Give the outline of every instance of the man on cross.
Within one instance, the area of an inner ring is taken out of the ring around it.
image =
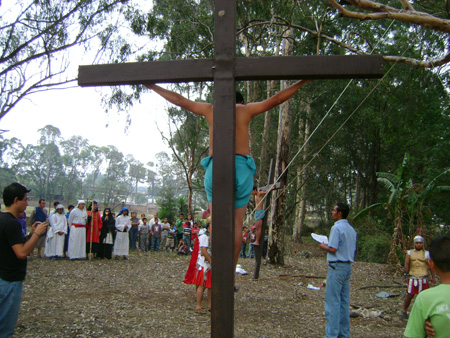
[[[236,113],[235,166],[236,173],[235,182],[235,238],[234,265],[236,266],[239,256],[241,244],[241,231],[247,206],[253,189],[253,177],[256,171],[256,167],[254,161],[250,155],[249,136],[249,125],[254,116],[270,110],[286,101],[291,97],[305,84],[312,80],[301,80],[286,88],[269,98],[263,101],[245,104],[242,95],[236,92]],[[213,123],[214,107],[212,103],[195,102],[186,98],[179,94],[163,88],[154,84],[145,86],[160,95],[168,101],[197,115],[205,117],[209,126],[209,156],[201,161],[202,165],[206,170],[204,182],[210,209],[212,213],[212,202],[213,134]],[[212,225],[210,230],[212,238]]]

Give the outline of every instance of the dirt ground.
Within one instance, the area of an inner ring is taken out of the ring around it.
[[[210,337],[210,314],[201,315],[194,313],[195,303],[194,286],[182,283],[190,258],[162,252],[143,254],[132,252],[129,260],[55,261],[33,258],[29,259],[27,277],[25,282],[20,313],[14,337]],[[241,290],[235,294],[235,316],[234,327],[235,337],[266,337],[270,338],[287,337],[324,337],[326,321],[323,312],[325,287],[318,290],[307,289],[308,284],[318,286],[326,277],[327,266],[325,256],[314,244],[304,244],[289,250],[293,253],[287,257],[285,266],[262,265],[259,281],[252,281],[251,277],[254,266],[254,259],[240,259],[239,263],[249,274],[236,276]],[[381,311],[381,316],[373,318],[356,317],[351,319],[352,337],[401,337],[406,323],[399,319],[404,290],[402,278],[393,276],[393,268],[386,265],[357,262],[353,265],[351,284],[351,304],[373,311]],[[380,299],[374,295],[382,290],[400,296]],[[306,250],[313,254],[311,258],[303,257]],[[204,298],[204,309],[208,304]]]

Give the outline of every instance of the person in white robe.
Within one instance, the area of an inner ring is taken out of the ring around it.
[[[76,208],[72,210],[69,216],[68,222],[70,229],[69,243],[68,250],[68,256],[70,260],[77,259],[86,259],[86,241],[87,219],[87,212],[85,206],[85,201],[79,200]]]
[[[124,207],[119,213],[119,214],[116,218],[115,226],[117,230],[115,242],[114,241],[113,255],[117,260],[121,256],[123,256],[123,259],[128,259],[129,251],[129,230],[131,227],[131,220],[129,214],[128,208]]]
[[[64,205],[60,204],[56,206],[56,212],[50,214],[49,221],[52,227],[48,227],[47,236],[47,242],[45,248],[45,256],[50,257],[54,260],[60,260],[63,255],[65,237],[67,233],[67,220],[64,213]]]

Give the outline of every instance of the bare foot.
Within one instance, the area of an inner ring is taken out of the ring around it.
[[[254,246],[259,246],[259,244],[260,246],[259,241],[255,241],[255,242],[251,244]]]
[[[205,312],[201,307],[200,308],[196,308],[195,311],[196,313],[200,314],[204,314]]]

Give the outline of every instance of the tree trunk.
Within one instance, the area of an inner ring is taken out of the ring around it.
[[[293,231],[293,241],[300,243],[302,243],[301,234],[302,236],[302,230],[304,226],[306,214],[306,203],[307,183],[305,177],[308,177],[308,169],[304,167],[307,162],[307,155],[309,152],[309,144],[306,144],[303,150],[303,154],[302,156],[303,160],[302,165],[299,166],[297,172],[297,185],[299,188],[299,198],[300,200],[296,207],[295,225]],[[306,116],[304,123],[305,124],[303,135],[299,135],[299,140],[303,140],[303,144],[309,138],[311,125],[310,124],[310,118],[309,120],[311,106],[309,102],[305,104]],[[299,133],[301,133],[303,129],[299,127]]]
[[[279,264],[284,265],[284,253],[285,245],[284,234],[286,199],[286,194],[282,191],[278,191],[272,195],[271,207],[272,213],[268,245],[268,261],[272,264]],[[289,161],[289,145],[291,121],[291,113],[290,102],[289,100],[280,106],[279,111],[279,121],[277,145],[277,156],[275,173],[275,177],[280,177],[279,181],[283,183],[287,187],[287,177],[288,171],[285,170]],[[289,28],[285,33],[282,50],[284,55],[288,55],[292,54],[293,29]],[[281,81],[281,89],[288,87],[291,83],[288,81]]]
[[[271,127],[271,118],[270,114],[266,112],[264,115],[264,127],[261,146],[260,162],[259,175],[261,177],[268,177],[270,159],[269,158],[269,154],[268,147],[263,146],[269,143],[269,134]],[[274,81],[267,81],[267,98],[273,95]]]

